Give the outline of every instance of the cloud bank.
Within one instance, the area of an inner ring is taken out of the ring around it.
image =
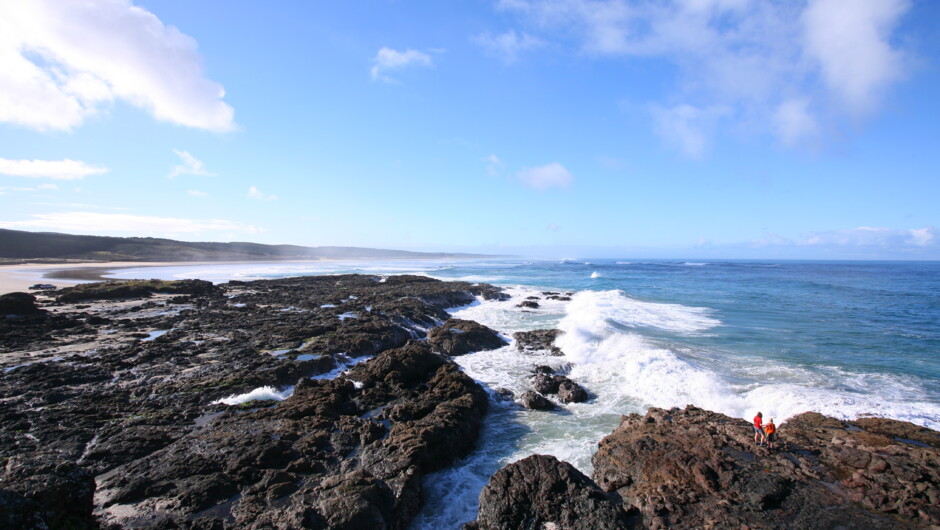
[[[92,0],[80,1],[31,0],[0,2],[0,122],[7,122],[38,130],[71,130],[100,112],[103,104],[119,100],[145,110],[158,120],[185,126],[216,131],[229,131],[235,127],[233,109],[223,101],[224,87],[205,77],[196,41],[172,26],[167,26],[152,13],[125,0]]]
[[[232,231],[251,234],[262,233],[264,229],[227,220],[208,220],[104,213],[75,211],[32,215],[32,219],[19,221],[0,221],[0,227],[14,229],[33,228],[58,230],[74,233],[121,233],[134,236],[141,235],[157,235],[190,234],[225,231]]]
[[[499,0],[497,9],[517,15],[522,25],[540,33],[538,37],[574,47],[579,53],[596,57],[668,60],[678,68],[677,82],[665,100],[652,103],[652,111],[656,130],[664,139],[688,155],[699,156],[707,149],[708,139],[717,122],[770,135],[786,146],[818,143],[823,130],[853,124],[875,112],[886,91],[907,71],[907,56],[892,37],[895,28],[911,6],[911,0],[791,0],[772,2],[753,0],[668,0],[660,2],[624,0]]]
[[[0,158],[0,174],[12,176],[35,178],[47,178],[61,180],[79,180],[90,175],[106,173],[108,169],[104,167],[90,165],[82,161],[67,159],[54,161],[46,160],[15,160]]]

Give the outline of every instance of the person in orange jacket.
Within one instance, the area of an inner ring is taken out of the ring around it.
[[[758,412],[756,416],[754,417],[753,422],[755,441],[759,446],[763,444],[764,440],[764,432],[762,426],[762,413]]]
[[[772,418],[764,425],[763,429],[766,436],[767,444],[769,449],[773,449],[773,445],[775,437],[775,433],[776,429]]]

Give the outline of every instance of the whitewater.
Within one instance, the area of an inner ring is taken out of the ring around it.
[[[589,475],[597,443],[618,425],[622,414],[642,413],[649,407],[681,407],[690,404],[740,418],[750,418],[758,411],[779,423],[808,409],[848,420],[866,415],[885,416],[940,430],[940,263],[680,261],[602,260],[555,261],[475,260],[241,264],[167,267],[118,271],[117,277],[201,278],[215,281],[260,279],[311,274],[365,273],[381,275],[403,273],[500,285],[513,297],[508,301],[481,301],[449,311],[454,317],[475,320],[500,332],[511,344],[501,349],[464,355],[454,360],[491,393],[491,407],[476,451],[453,467],[430,476],[425,482],[427,502],[412,528],[456,528],[475,517],[477,497],[492,473],[506,464],[535,453],[550,454],[567,461]],[[498,398],[497,389],[507,389],[518,395],[531,388],[529,378],[535,365],[550,365],[587,389],[591,398],[585,403],[563,405],[558,412],[530,411]],[[513,332],[555,328],[564,332],[556,341],[564,356],[521,354],[512,340]],[[518,302],[537,296],[538,308],[519,308]],[[545,292],[569,293],[570,300],[550,300]],[[287,396],[267,388],[256,390],[279,400]]]

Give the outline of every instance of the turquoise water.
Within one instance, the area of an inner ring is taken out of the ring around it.
[[[530,388],[528,376],[534,364],[549,364],[564,370],[593,395],[589,403],[567,405],[556,413],[527,411],[510,402],[493,400],[477,452],[450,468],[426,479],[426,506],[412,526],[416,528],[456,528],[475,517],[477,495],[492,473],[503,465],[534,453],[553,454],[589,474],[597,442],[617,426],[622,414],[645,411],[650,406],[670,407],[691,404],[747,419],[759,410],[779,423],[808,409],[845,419],[875,414],[940,429],[940,262],[659,261],[590,259],[561,261],[480,260],[238,264],[163,267],[120,271],[120,277],[201,278],[215,281],[354,272],[375,274],[416,273],[439,278],[491,283],[506,287],[514,299],[507,302],[482,301],[450,311],[454,316],[476,320],[510,337],[514,331],[556,327],[566,332],[557,342],[565,357],[535,357],[519,354],[512,344],[499,350],[471,354],[455,359],[467,373],[491,391],[503,387],[518,394]],[[574,292],[571,302],[546,300],[542,290]],[[541,296],[539,309],[523,310],[515,304],[529,296]]]

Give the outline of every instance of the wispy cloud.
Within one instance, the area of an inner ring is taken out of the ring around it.
[[[658,58],[672,62],[680,70],[679,81],[665,99],[652,105],[654,122],[662,130],[663,109],[727,109],[714,122],[713,131],[721,124],[774,136],[784,145],[802,145],[819,139],[819,132],[848,119],[853,122],[874,112],[886,91],[908,71],[907,55],[893,32],[912,4],[910,0],[791,0],[775,2],[744,0],[712,0],[645,2],[622,0],[499,0],[498,9],[518,14],[526,26],[540,32],[536,38],[573,45],[582,53],[602,57]],[[681,142],[673,142],[683,153],[701,156],[712,133],[687,120],[674,131]],[[684,119],[681,112],[670,117]]]
[[[491,154],[483,159],[486,163],[487,173],[491,176],[496,177],[501,172],[505,165],[503,161],[499,157],[494,154]]]
[[[173,152],[181,158],[182,164],[172,167],[170,172],[167,178],[173,178],[180,175],[211,176],[217,175],[205,169],[203,162],[197,159],[187,151],[173,149]]]
[[[522,52],[534,50],[545,45],[543,40],[523,32],[518,33],[512,29],[504,33],[496,35],[487,32],[481,33],[473,38],[474,42],[482,47],[486,52],[499,58],[506,64],[514,63]]]
[[[91,165],[81,161],[68,159],[58,160],[15,160],[0,158],[0,174],[11,176],[38,178],[47,178],[61,180],[79,180],[90,175],[106,173],[108,169],[104,167]]]
[[[416,66],[433,67],[434,63],[430,54],[418,50],[410,49],[399,51],[390,48],[384,47],[377,52],[376,56],[372,59],[373,65],[370,71],[372,81],[382,81],[388,83],[397,84],[399,81],[388,74],[399,71],[408,67]]]
[[[573,177],[570,172],[559,163],[556,162],[541,166],[521,170],[518,174],[519,178],[527,185],[535,189],[543,191],[552,188],[567,188],[573,181]]]
[[[270,194],[266,194],[262,192],[255,186],[250,186],[247,195],[249,198],[259,200],[275,200],[278,198],[277,195]]]
[[[205,77],[196,41],[172,26],[167,26],[154,14],[128,0],[89,0],[80,2],[33,0],[25,2],[0,2],[0,71],[4,74],[0,87],[0,122],[8,122],[39,130],[71,130],[100,112],[103,104],[119,100],[146,110],[157,120],[214,131],[227,131],[235,128],[233,109],[223,101],[224,87]]]
[[[132,235],[152,235],[208,233],[222,231],[232,231],[253,234],[263,232],[262,228],[231,221],[215,219],[211,220],[117,214],[93,212],[74,211],[43,214],[33,214],[31,219],[16,221],[0,221],[0,228],[28,228],[49,229],[92,234],[117,232]]]
[[[187,190],[187,192],[189,196],[202,198],[203,197],[207,197],[208,193],[202,191],[196,190],[192,190]]]

